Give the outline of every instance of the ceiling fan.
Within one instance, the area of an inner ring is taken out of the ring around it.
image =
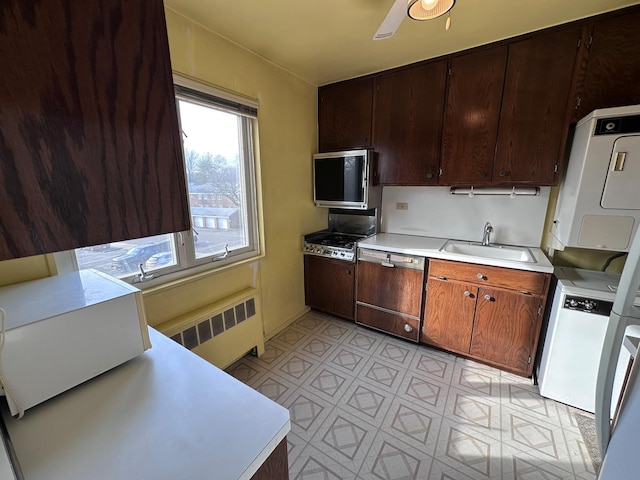
[[[450,11],[456,0],[395,0],[391,8],[373,38],[375,40],[380,40],[388,38],[394,35],[406,15],[415,20],[420,20],[420,21],[433,19],[445,14]],[[446,24],[447,31],[451,24],[449,15]]]

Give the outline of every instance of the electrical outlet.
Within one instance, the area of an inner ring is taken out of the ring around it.
[[[396,209],[399,210],[408,210],[409,206],[408,203],[403,202],[400,202],[396,203]]]

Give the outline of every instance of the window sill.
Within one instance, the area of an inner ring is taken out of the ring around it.
[[[131,284],[141,290],[143,295],[151,295],[162,291],[202,280],[202,279],[229,271],[244,265],[259,261],[265,254],[254,254],[249,257],[218,267],[213,267],[212,264],[206,264],[175,272],[163,275],[157,278],[137,283]]]

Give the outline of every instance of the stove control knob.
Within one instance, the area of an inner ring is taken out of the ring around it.
[[[319,248],[317,248],[316,251],[316,253],[321,253],[322,250]]]
[[[577,307],[578,303],[575,299],[570,299],[568,302],[570,307]]]
[[[591,301],[587,300],[584,303],[584,308],[589,311],[594,309],[595,307],[595,303]]]

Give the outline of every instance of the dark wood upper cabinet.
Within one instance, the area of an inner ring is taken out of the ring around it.
[[[378,76],[375,80],[374,91],[374,149],[378,154],[378,165],[380,177],[380,183],[390,185],[426,185],[438,183],[438,175],[447,66],[445,60]]]
[[[575,60],[582,29],[577,27],[531,38],[509,44],[507,69],[505,78],[499,129],[492,179],[494,183],[545,185],[556,183],[567,131],[568,100],[570,92]]]
[[[319,139],[319,152],[327,152],[370,147],[372,143],[372,120],[373,78],[361,78],[319,88],[318,93]]]
[[[594,20],[592,34],[587,38],[588,62],[583,85],[580,89],[580,103],[573,119],[578,120],[585,116],[595,109],[633,104],[640,104],[640,41],[638,37],[640,32],[640,7],[633,9],[626,9],[623,13]]]
[[[500,114],[503,85],[507,60],[507,45],[477,51],[451,59],[443,130],[440,184],[449,185],[485,185],[491,183],[493,162]]]
[[[0,6],[0,57],[7,68],[0,81],[0,260],[188,229],[190,225],[178,124],[174,97],[163,4],[161,0],[130,1],[108,0],[97,2],[76,0],[61,2],[11,1]]]

